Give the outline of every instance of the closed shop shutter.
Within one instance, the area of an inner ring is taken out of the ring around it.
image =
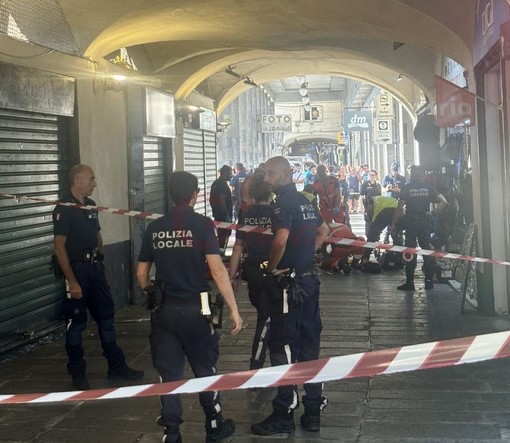
[[[203,131],[186,128],[184,131],[184,170],[193,174],[198,178],[198,185],[201,190],[195,208],[195,212],[206,215],[205,182],[204,156]]]
[[[167,157],[163,140],[159,138],[146,136],[143,141],[144,153],[144,183],[145,205],[145,211],[149,211],[163,214],[167,212]]]
[[[212,211],[210,206],[208,202],[209,200],[209,192],[212,184],[216,179],[218,175],[217,172],[217,161],[216,138],[216,133],[212,132],[204,132],[204,148],[205,170],[205,184],[204,191],[205,201],[207,202],[206,207],[207,208],[206,215],[212,217]]]
[[[33,335],[42,330],[60,323],[63,280],[57,281],[49,269],[50,258],[53,251],[52,205],[38,203],[22,200],[18,202],[13,199],[0,198],[0,351],[8,349],[24,337]],[[67,186],[67,118],[41,114],[0,109],[0,192],[53,200],[58,200]]]

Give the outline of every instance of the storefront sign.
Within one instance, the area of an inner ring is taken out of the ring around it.
[[[261,115],[261,128],[262,132],[292,132],[292,115]]]
[[[480,61],[499,40],[500,36],[500,29],[501,25],[510,20],[510,7],[507,0],[478,0],[476,21],[475,26],[475,34],[473,52],[473,61],[476,66]]]
[[[442,127],[471,126],[475,126],[475,100],[476,96],[472,93],[464,89],[460,88],[454,84],[438,76],[435,76],[436,99],[437,107],[437,126]]]
[[[360,131],[370,131],[372,128],[372,111],[350,111],[346,110],[344,113],[344,120],[343,125],[349,132]]]
[[[75,79],[73,78],[31,68],[7,64],[0,64],[0,107],[28,111],[45,113],[55,115],[74,116],[75,83]]]
[[[174,96],[150,88],[146,88],[146,134],[150,136],[172,138],[176,136],[175,125],[175,113]]]
[[[202,111],[199,115],[199,125],[201,130],[216,132],[217,129],[216,114],[214,111],[206,109],[202,109]]]

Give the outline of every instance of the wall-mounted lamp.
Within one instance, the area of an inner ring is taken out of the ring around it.
[[[253,78],[248,76],[244,79],[244,83],[251,86],[258,86],[258,84],[254,82]]]
[[[239,74],[234,71],[234,70],[236,67],[236,65],[229,65],[227,69],[225,69],[225,73],[226,73],[237,78],[242,78]]]
[[[395,80],[398,82],[399,82],[403,79],[403,75],[401,74],[399,74],[396,78]]]
[[[218,121],[217,124],[217,132],[226,132],[231,124],[232,123],[230,123],[226,121]]]

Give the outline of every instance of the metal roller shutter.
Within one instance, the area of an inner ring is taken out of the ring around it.
[[[51,214],[54,206],[20,200],[0,198],[0,338],[0,351],[11,347],[21,338],[33,335],[60,319],[61,315],[60,308],[64,281],[56,281],[49,268],[50,258],[53,251],[53,230]],[[62,117],[0,109],[0,192],[56,200],[60,199],[62,187],[67,183],[67,120]]]
[[[209,198],[209,193],[212,183],[216,180],[217,176],[217,161],[216,138],[216,133],[212,132],[204,132],[204,148],[205,170],[205,183],[204,194],[206,203],[206,215],[212,217],[212,211],[210,205],[208,204]]]
[[[208,204],[206,200],[206,190],[204,160],[203,131],[185,128],[184,133],[184,170],[193,174],[198,178],[199,187],[201,191],[198,197],[198,200],[195,206],[195,212],[205,215]]]
[[[160,138],[145,136],[143,141],[144,159],[144,181],[145,203],[145,210],[163,214],[167,212],[167,205],[166,164],[167,164],[164,146]]]

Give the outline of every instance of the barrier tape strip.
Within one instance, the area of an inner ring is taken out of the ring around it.
[[[413,254],[457,260],[469,261],[483,263],[510,266],[510,262],[502,260],[477,257],[433,250],[400,246],[375,242],[369,242],[351,239],[328,236],[325,241],[332,244],[339,245],[360,247],[372,249],[381,249],[387,251],[391,251],[400,252],[404,254]],[[163,216],[163,214],[155,213],[148,211],[140,211],[110,208],[102,206],[82,205],[75,203],[49,200],[38,198],[19,195],[2,193],[0,191],[0,197],[9,198],[13,198],[18,202],[22,200],[31,201],[48,204],[80,208],[86,210],[95,210],[99,212],[104,212],[132,217],[140,219],[150,219],[154,220]],[[226,229],[267,234],[272,234],[271,229],[264,228],[256,226],[242,225],[225,222],[214,221],[216,227],[220,229]],[[333,223],[329,227],[339,226],[339,224]]]
[[[105,389],[82,391],[73,391],[0,395],[0,404],[21,404],[67,402],[143,397],[171,394],[189,394],[207,391],[223,391],[253,388],[265,388],[304,383],[320,383],[360,377],[366,377],[460,365],[494,359],[510,357],[510,331],[501,332],[419,344],[395,348],[328,358],[305,362],[221,375],[170,382]]]

